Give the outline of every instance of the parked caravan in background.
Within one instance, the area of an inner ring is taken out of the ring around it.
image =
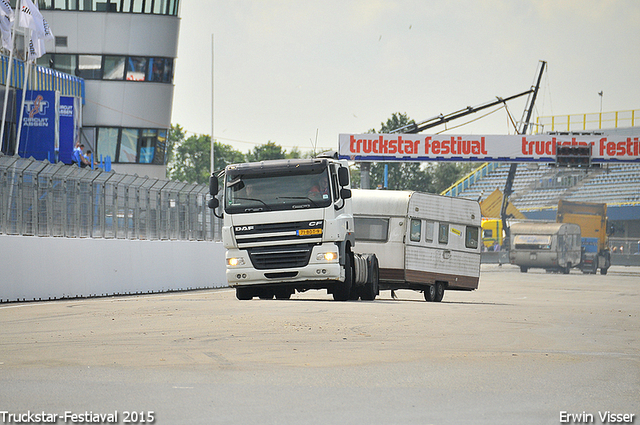
[[[410,289],[424,292],[426,301],[441,301],[445,290],[477,290],[480,270],[481,241],[480,237],[481,215],[478,202],[471,200],[410,191],[362,190],[352,190],[352,199],[356,244],[360,252],[374,252],[379,262],[379,286],[381,290]]]
[[[522,272],[526,272],[530,268],[542,268],[548,271],[560,271],[568,275],[571,268],[580,265],[581,257],[581,227],[575,224],[546,222],[538,223],[527,222],[525,223],[515,223],[510,226],[510,250],[509,255],[510,263],[519,266]]]

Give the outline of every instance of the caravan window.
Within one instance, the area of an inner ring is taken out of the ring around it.
[[[410,240],[415,242],[419,242],[421,239],[421,220],[417,219],[411,219],[410,228]]]
[[[430,221],[426,221],[426,233],[425,238],[427,242],[432,242],[434,238],[434,222]]]
[[[466,229],[466,236],[465,245],[467,248],[471,248],[475,249],[478,247],[478,243],[479,227],[467,226]]]
[[[516,249],[542,249],[551,250],[551,235],[516,235],[514,238],[514,245]]]
[[[376,218],[354,217],[355,234],[356,240],[367,241],[375,241],[386,242],[388,238],[389,219]]]
[[[439,233],[438,242],[441,244],[448,244],[449,225],[447,224],[440,223],[439,228]]]

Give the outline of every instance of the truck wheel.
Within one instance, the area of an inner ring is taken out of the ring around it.
[[[445,288],[445,284],[441,282],[437,282],[435,286],[436,290],[435,302],[441,302],[444,296]]]
[[[436,284],[427,287],[424,291],[424,297],[427,302],[435,302],[437,294],[437,291]]]
[[[571,267],[571,263],[569,262],[568,262],[565,267],[561,270],[563,274],[569,274],[570,272]]]
[[[608,271],[608,268],[601,268],[600,270],[600,274],[602,275],[606,275]]]
[[[339,281],[335,283],[333,294],[333,299],[336,301],[347,301],[350,297],[353,280],[353,270],[351,254],[348,250],[345,256],[345,279],[343,283]]]
[[[379,267],[378,262],[376,257],[373,258],[372,272],[372,276],[364,286],[361,292],[361,300],[374,301],[379,292]]]
[[[526,273],[528,270],[528,268],[524,266],[520,266],[520,270],[522,273]]]
[[[237,287],[236,290],[236,296],[238,300],[250,300],[253,298],[253,294],[251,290],[251,288],[247,288]]]

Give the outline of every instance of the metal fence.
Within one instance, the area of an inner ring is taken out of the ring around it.
[[[0,234],[51,237],[90,238],[108,238],[146,240],[220,240],[221,221],[215,217],[207,205],[209,199],[208,186],[79,168],[60,163],[54,164],[45,161],[0,155]]]

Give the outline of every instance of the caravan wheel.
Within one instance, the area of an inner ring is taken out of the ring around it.
[[[436,300],[437,291],[436,284],[427,287],[424,291],[424,297],[427,302],[435,302]]]
[[[435,286],[436,286],[436,293],[435,302],[441,302],[444,296],[445,288],[445,284],[441,282],[437,282]]]

